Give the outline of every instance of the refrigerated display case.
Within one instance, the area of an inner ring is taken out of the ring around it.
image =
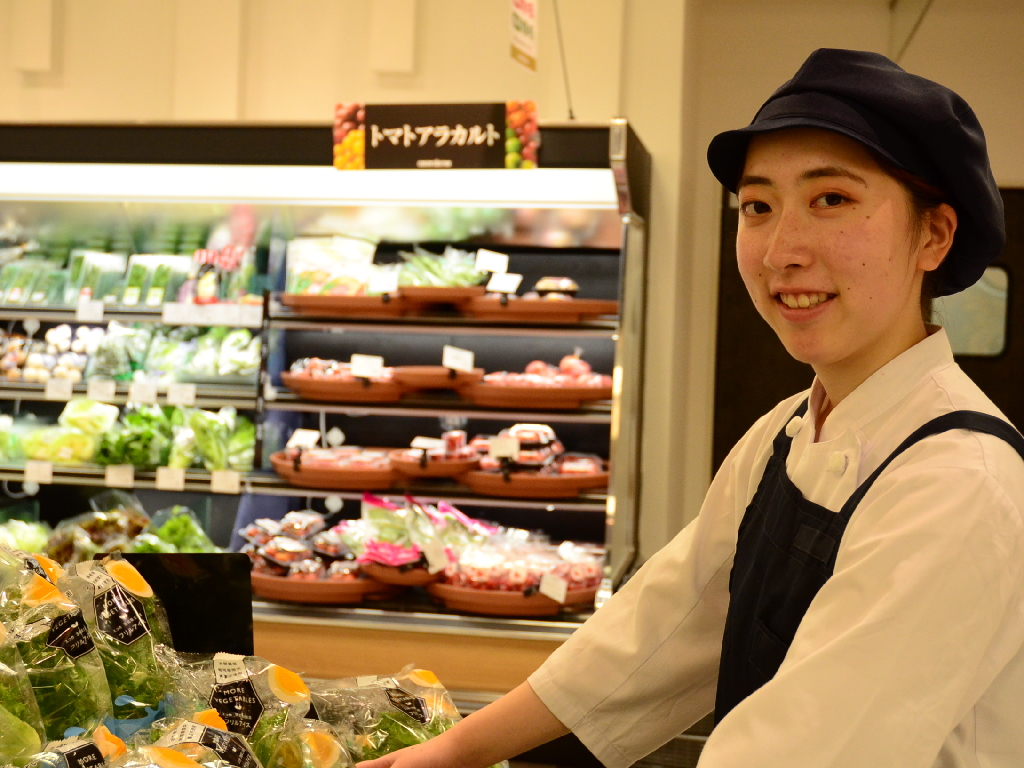
[[[230,407],[251,414],[257,426],[254,470],[240,474],[237,489],[202,469],[184,472],[183,492],[245,495],[258,514],[270,498],[341,499],[348,518],[361,491],[297,487],[273,472],[268,458],[299,425],[325,433],[337,425],[353,444],[405,447],[413,437],[454,428],[489,434],[521,421],[551,424],[569,449],[598,454],[609,463],[608,491],[586,491],[572,498],[518,498],[480,494],[452,481],[409,481],[392,489],[426,501],[446,500],[474,515],[502,524],[544,530],[555,540],[578,539],[604,545],[609,553],[598,605],[626,578],[636,559],[644,341],[646,258],[650,157],[624,119],[605,125],[543,124],[539,170],[338,171],[331,167],[330,126],[0,126],[0,246],[7,232],[11,244],[58,252],[88,228],[104,249],[146,253],[143,243],[156,241],[190,249],[197,229],[207,241],[240,237],[254,248],[257,267],[248,291],[263,295],[262,303],[127,305],[121,298],[105,304],[98,322],[91,306],[0,303],[0,317],[13,331],[61,323],[96,325],[109,323],[248,327],[263,340],[260,370],[250,381],[195,380],[194,408]],[[511,271],[524,274],[524,290],[545,275],[566,275],[578,281],[582,297],[617,300],[619,313],[568,323],[431,313],[392,317],[333,316],[297,311],[282,302],[287,242],[298,235],[359,235],[378,241],[377,261],[393,261],[414,243],[437,252],[446,244],[508,252]],[[455,669],[442,658],[434,663],[464,689],[503,690],[525,677],[586,615],[570,614],[547,620],[468,617],[436,610],[423,598],[417,603],[348,608],[299,606],[258,601],[254,605],[257,651],[299,667],[317,660],[319,675],[342,676],[350,672],[339,649],[415,645],[439,634],[464,647],[467,665]],[[303,397],[283,386],[279,373],[297,358],[381,354],[390,365],[439,364],[443,344],[470,349],[485,370],[521,371],[532,358],[554,362],[576,351],[613,379],[612,398],[558,410],[480,405],[429,392],[391,403],[326,402]],[[2,381],[0,395],[6,413],[51,409],[69,394],[38,382]],[[101,466],[51,466],[51,486],[107,486],[111,476]],[[479,659],[500,649],[511,661],[501,674],[481,673]],[[6,492],[26,479],[24,466],[7,462],[0,469]],[[160,488],[157,471],[139,469],[131,480],[136,489]],[[107,401],[124,406],[132,394],[131,381],[122,381]],[[311,648],[308,627],[316,627],[323,654]],[[71,395],[87,394],[87,382],[72,384]],[[169,395],[161,389],[156,402],[167,405]]]

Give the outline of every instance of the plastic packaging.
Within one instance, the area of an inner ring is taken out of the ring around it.
[[[77,429],[86,434],[96,436],[106,432],[117,420],[119,413],[118,407],[83,398],[74,398],[68,402],[58,419],[58,423],[62,426]]]
[[[97,438],[76,429],[58,426],[52,426],[26,431],[19,442],[21,450],[27,459],[47,461],[57,464],[75,465],[92,461],[96,457],[98,446]]]
[[[91,561],[80,563],[60,581],[59,587],[79,605],[96,645],[106,673],[112,699],[114,717],[121,720],[137,720],[157,715],[171,686],[171,681],[157,661],[155,644],[170,642],[170,632],[161,607],[150,586],[134,567],[126,561],[107,558],[101,562]]]
[[[287,272],[287,292],[292,294],[349,296],[364,295],[372,273],[372,264],[376,246],[370,241],[349,237],[338,236],[329,238],[296,238],[288,243],[286,254]]]
[[[308,510],[288,512],[280,521],[279,532],[282,535],[300,539],[307,538],[324,530],[326,526],[324,517],[318,513]]]
[[[81,768],[102,766],[127,754],[127,747],[123,740],[113,734],[104,726],[99,726],[91,737],[85,738],[76,737],[48,744],[43,752],[34,756],[28,764],[27,768]]]
[[[42,721],[30,681],[13,637],[9,634],[5,625],[0,624],[0,763],[12,763],[19,766],[24,764],[27,758],[40,750],[44,734]]]
[[[197,553],[213,553],[221,551],[210,539],[192,510],[181,504],[155,512],[150,524],[143,534],[154,537],[169,547],[158,551]],[[136,544],[132,551],[147,551]]]
[[[103,666],[94,641],[80,609],[51,583],[33,572],[27,578],[22,589],[22,608],[20,617],[13,630],[16,644],[25,666],[40,711],[46,740],[61,740],[69,728],[81,728],[88,732],[101,723],[111,710],[110,693]]]
[[[434,287],[467,287],[479,285],[487,279],[489,273],[477,271],[475,267],[475,254],[448,246],[441,256],[416,246],[413,252],[398,251],[404,261],[399,276],[399,284],[403,286]]]
[[[264,768],[351,768],[352,760],[340,737],[330,725],[319,721],[293,717],[289,719],[277,747],[267,761]]]

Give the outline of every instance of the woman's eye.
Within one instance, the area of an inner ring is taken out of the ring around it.
[[[748,201],[741,204],[740,208],[743,214],[748,216],[761,215],[771,212],[771,208],[766,202],[754,200],[756,201]]]
[[[841,194],[837,193],[826,193],[816,198],[813,202],[814,207],[836,207],[847,201],[847,198]]]

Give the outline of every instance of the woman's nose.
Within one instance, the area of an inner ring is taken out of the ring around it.
[[[809,265],[813,259],[813,251],[810,241],[810,230],[801,211],[784,207],[776,219],[775,226],[768,241],[763,261],[766,267],[780,273],[791,268]]]

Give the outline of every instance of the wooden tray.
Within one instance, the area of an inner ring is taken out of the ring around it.
[[[315,581],[304,581],[253,572],[251,576],[253,592],[257,596],[265,599],[299,603],[318,604],[346,604],[359,603],[367,599],[387,599],[401,593],[401,588],[368,578],[355,580],[337,581],[326,579]]]
[[[397,381],[377,382],[372,381],[367,384],[362,380],[348,381],[329,378],[312,378],[289,372],[282,372],[281,377],[283,383],[290,389],[305,399],[332,402],[396,402],[402,397],[402,387]]]
[[[457,478],[477,468],[479,464],[479,458],[468,460],[429,460],[425,469],[418,459],[403,458],[404,449],[394,450],[389,454],[392,468],[403,475],[416,478]]]
[[[393,369],[394,380],[407,390],[437,390],[444,389],[461,390],[482,381],[485,372],[483,368],[475,368],[472,372],[462,371],[454,371],[454,377],[451,369],[440,366],[398,366]]]
[[[275,472],[290,484],[299,487],[332,490],[386,490],[392,487],[396,478],[395,472],[391,469],[341,469],[310,467],[302,467],[300,471],[295,470],[293,461],[287,457],[282,450],[271,454],[270,459]]]
[[[482,382],[473,385],[462,392],[463,396],[479,406],[503,408],[524,408],[570,410],[580,408],[582,402],[596,400],[609,399],[612,394],[611,387],[541,387],[497,385]]]
[[[484,296],[486,292],[485,285],[466,287],[399,287],[399,293],[402,298],[407,311],[417,311],[430,307],[440,305],[453,305],[460,308],[476,298]]]
[[[434,583],[443,578],[443,571],[431,575],[426,568],[420,567],[409,569],[404,571],[398,567],[388,566],[377,563],[363,563],[359,565],[363,572],[372,579],[387,585],[412,587],[417,586],[423,586]]]
[[[398,317],[406,310],[405,301],[399,296],[391,295],[386,302],[383,296],[327,296],[292,294],[284,294],[279,297],[282,304],[301,314],[336,317]]]
[[[460,481],[477,493],[487,496],[546,499],[573,498],[585,490],[607,487],[609,472],[596,473],[585,475],[540,475],[528,472],[511,472],[508,482],[500,472],[471,471],[461,477]]]
[[[502,304],[500,298],[481,297],[470,301],[467,307],[468,314],[478,319],[494,321],[521,322],[577,323],[587,319],[594,319],[604,315],[618,315],[618,302],[614,300],[582,299],[558,300],[510,298],[506,304]]]
[[[596,588],[568,591],[564,606],[548,597],[538,593],[526,596],[521,592],[507,592],[477,589],[438,583],[427,586],[427,591],[433,596],[441,600],[448,609],[469,613],[496,616],[555,616],[565,608],[581,608],[593,604],[597,592]]]

